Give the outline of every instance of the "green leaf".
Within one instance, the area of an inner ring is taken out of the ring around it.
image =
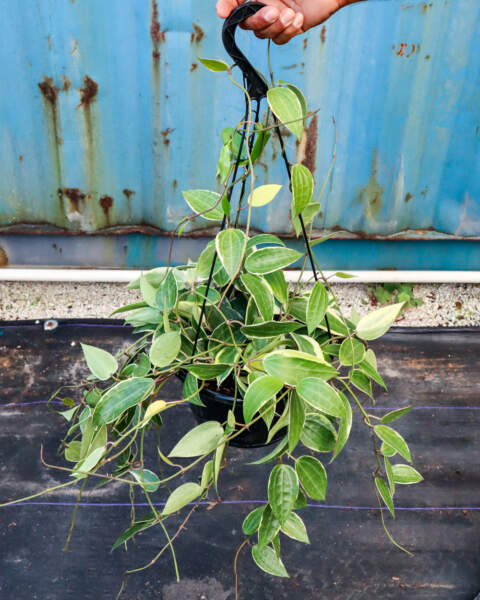
[[[273,184],[268,184],[257,187],[253,191],[249,197],[248,202],[251,206],[256,207],[260,207],[269,204],[276,196],[282,187],[281,185]]]
[[[292,169],[292,181],[293,203],[293,216],[296,217],[301,214],[304,209],[309,203],[313,194],[314,184],[313,176],[308,168],[301,164],[295,164]]]
[[[140,469],[138,470],[131,470],[130,473],[135,479],[136,481],[140,483],[143,488],[148,492],[156,492],[160,485],[160,481],[158,477],[155,473],[150,470],[146,469]]]
[[[398,303],[378,309],[361,318],[357,326],[357,336],[365,340],[373,340],[378,338],[385,334],[390,329],[401,310],[404,303]]]
[[[268,490],[268,499],[273,512],[281,524],[284,524],[288,516],[292,510],[298,495],[299,485],[297,474],[291,466],[282,464],[274,467],[269,477]]]
[[[288,300],[288,284],[286,281],[284,272],[280,270],[264,275],[265,279],[270,286],[276,299],[282,304],[286,304]]]
[[[306,335],[291,333],[292,338],[297,345],[300,351],[320,358],[320,359],[324,358],[322,349],[317,341],[312,337]]]
[[[288,88],[277,87],[268,90],[267,95],[268,102],[271,109],[280,122],[296,136],[300,142],[303,134],[303,112],[301,104],[294,92]]]
[[[364,359],[365,353],[365,348],[362,342],[354,338],[347,338],[341,343],[339,357],[341,363],[346,366],[351,366],[355,365],[359,363]]]
[[[305,410],[303,401],[295,392],[290,395],[289,425],[288,428],[289,452],[291,453],[299,442],[305,421]]]
[[[244,335],[250,338],[269,338],[290,333],[304,327],[301,323],[290,321],[268,321],[260,323],[241,327],[241,330]]]
[[[109,379],[116,371],[118,367],[118,364],[115,358],[108,352],[99,348],[85,344],[81,344],[82,350],[88,367],[93,375],[98,379],[104,381]]]
[[[383,379],[377,371],[375,367],[365,358],[361,363],[358,364],[358,368],[363,372],[371,379],[380,385],[386,390],[387,388],[385,383]],[[367,350],[366,357],[370,351],[371,350]]]
[[[315,409],[328,415],[335,417],[344,418],[344,406],[340,397],[336,391],[322,379],[313,377],[309,377],[300,381],[297,386],[297,392],[304,401]]]
[[[98,464],[103,455],[105,451],[105,447],[102,446],[97,448],[90,453],[85,459],[77,464],[75,468],[76,472],[72,473],[72,476],[81,479],[85,477],[85,473],[93,472]]]
[[[154,308],[158,308],[157,304],[156,299],[157,288],[152,285],[144,274],[140,278],[140,288],[142,296],[145,301],[149,306]]]
[[[245,263],[245,268],[248,272],[260,275],[265,275],[286,267],[297,261],[302,257],[302,253],[288,248],[275,248],[265,247],[255,251],[246,258]]]
[[[150,371],[151,365],[150,361],[148,357],[145,353],[142,353],[138,356],[133,373],[137,377],[145,377],[148,373]]]
[[[394,421],[400,418],[405,414],[406,414],[412,410],[413,406],[409,406],[404,408],[395,410],[388,413],[382,417],[380,422],[383,424],[386,424]]]
[[[242,525],[242,530],[244,534],[249,536],[254,534],[258,530],[261,521],[265,506],[261,506],[256,508],[248,514],[244,521]]]
[[[252,546],[252,556],[255,562],[262,570],[271,575],[282,577],[289,577],[289,576],[281,560],[273,549],[268,546],[262,548],[258,545]]]
[[[196,266],[196,274],[197,278],[202,279],[207,279],[209,276],[216,252],[215,244],[208,244],[206,248],[201,253]],[[218,260],[216,260],[214,270],[214,274],[218,272],[222,267],[222,263]]]
[[[345,445],[348,440],[350,433],[352,425],[352,411],[350,403],[344,394],[340,392],[338,392],[344,406],[344,416],[341,421],[338,431],[337,441],[336,442],[335,447],[331,461],[335,460]]]
[[[389,487],[392,497],[395,492],[395,483],[393,473],[392,466],[388,458],[385,455],[384,460],[385,470],[387,477]]]
[[[291,538],[303,543],[310,543],[305,525],[301,518],[294,512],[290,513],[285,522],[281,527],[281,531],[285,534]]]
[[[385,425],[378,425],[374,427],[375,434],[384,442],[391,447],[397,452],[406,460],[409,462],[412,462],[411,455],[407,444],[401,435],[397,432],[391,428]]]
[[[190,207],[197,215],[203,213],[205,213],[200,215],[205,219],[215,221],[220,221],[223,219],[224,213],[219,201],[221,196],[216,192],[204,190],[189,190],[182,192],[185,200]]]
[[[214,471],[214,460],[210,460],[205,463],[202,473],[201,482],[201,486],[202,490],[205,490],[209,484],[212,479]]]
[[[258,537],[258,542],[260,547],[265,547],[274,539],[278,532],[280,528],[280,522],[274,514],[269,504],[264,507],[259,528]]]
[[[394,457],[397,452],[396,450],[384,442],[383,442],[380,449],[381,453],[384,457],[390,457],[388,458]]]
[[[370,380],[365,373],[358,369],[355,369],[350,372],[349,378],[351,383],[360,390],[366,394],[372,399],[372,384]]]
[[[283,383],[281,379],[269,376],[265,376],[257,379],[249,386],[243,400],[243,412],[245,423],[249,423],[257,412],[272,398],[282,389]]]
[[[198,391],[198,381],[196,377],[191,373],[187,373],[184,381],[183,388],[183,398],[189,398],[189,402],[196,405],[201,406],[205,406],[201,400]]]
[[[314,457],[310,456],[302,456],[295,462],[295,469],[299,479],[308,496],[316,500],[325,500],[327,487],[327,474],[324,465]]]
[[[273,450],[263,457],[248,464],[253,465],[258,465],[267,463],[275,459],[284,454],[287,449],[288,443],[288,437],[284,437],[280,442]]]
[[[113,422],[127,410],[137,404],[149,395],[153,391],[155,383],[153,379],[133,377],[133,378],[122,381],[106,391],[96,406],[94,411],[93,418],[95,424],[108,424]]]
[[[383,501],[394,518],[395,516],[395,512],[394,508],[393,499],[389,489],[387,485],[383,479],[376,477],[375,482],[377,489]]]
[[[306,447],[318,452],[330,452],[335,448],[336,438],[335,430],[329,420],[321,414],[308,414],[307,415],[303,431],[302,430],[301,441]]]
[[[155,514],[152,512],[145,517],[135,523],[130,527],[125,530],[117,539],[110,550],[112,551],[114,550],[126,542],[139,532],[151,526],[155,523],[156,518]]]
[[[218,479],[221,468],[226,446],[225,442],[217,447],[214,453],[214,473],[213,475],[215,487],[218,494]]]
[[[180,440],[171,451],[168,457],[194,457],[203,455],[212,451],[216,448],[223,437],[224,431],[221,425],[215,421],[207,421],[195,427],[184,436]]]
[[[81,457],[81,441],[72,441],[68,443],[68,444],[65,450],[65,459],[70,462],[76,463],[80,461]]]
[[[241,276],[241,281],[253,299],[257,307],[260,314],[265,321],[272,321],[274,313],[274,299],[272,291],[268,283],[261,277],[250,273],[246,273]]]
[[[59,411],[58,414],[60,414],[67,422],[71,421],[73,416],[77,410],[79,406],[73,406],[75,407],[69,409],[65,411]]]
[[[161,515],[167,515],[176,512],[200,496],[202,489],[200,485],[192,482],[188,482],[179,486],[179,487],[175,489],[169,497],[163,510]]]
[[[231,279],[237,273],[242,259],[245,242],[245,236],[244,232],[238,229],[233,229],[229,228],[222,231],[216,236],[216,247],[218,255],[225,270]]]
[[[302,109],[303,116],[306,117],[308,112],[307,103],[305,97],[300,89],[296,86],[280,79],[278,83],[282,85],[286,85],[290,90],[294,92],[298,99],[301,105]]]
[[[335,275],[335,277],[343,279],[348,279],[353,278],[356,276],[351,274],[343,272],[336,272]]]
[[[305,508],[307,505],[307,499],[304,493],[300,487],[299,492],[294,507],[295,510],[302,509],[300,508]]]
[[[248,240],[247,245],[247,249],[251,248],[254,246],[263,244],[285,246],[285,243],[281,239],[274,235],[270,234],[264,234],[259,234],[254,236]]]
[[[423,479],[422,475],[412,467],[408,465],[401,464],[397,464],[392,466],[393,479],[395,483],[402,485],[416,484],[424,480]]]
[[[295,386],[303,379],[307,377],[312,376],[327,380],[339,373],[330,365],[320,358],[294,350],[286,349],[288,350],[279,350],[271,353],[264,358],[263,363],[264,367],[268,374],[281,379],[288,385]]]
[[[178,297],[178,289],[177,282],[172,270],[170,270],[165,277],[164,281],[160,284],[156,293],[156,302],[161,311],[165,311],[170,312],[176,305]]]
[[[181,344],[181,336],[179,331],[170,331],[155,338],[150,349],[149,357],[152,364],[157,367],[160,368],[170,365],[177,356],[180,350]]]
[[[228,71],[229,67],[227,63],[221,60],[213,59],[199,58],[199,60],[203,66],[204,66],[208,69],[213,72],[217,72]]]
[[[313,332],[323,320],[328,306],[328,295],[326,289],[320,281],[317,281],[314,286],[308,301],[307,310],[307,324],[309,335]]]
[[[193,364],[189,365],[185,365],[185,369],[194,375],[201,380],[208,380],[213,379],[219,376],[227,369],[229,369],[229,365],[225,364]]]
[[[148,306],[146,302],[142,301],[135,303],[124,306],[117,309],[110,314],[110,317],[116,314],[127,312],[140,308],[143,308]]]

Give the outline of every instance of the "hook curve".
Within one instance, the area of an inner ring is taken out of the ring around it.
[[[262,2],[248,1],[238,6],[224,22],[222,33],[222,38],[224,46],[227,52],[241,70],[247,82],[247,90],[251,98],[258,100],[267,96],[268,87],[264,80],[263,80],[243,53],[238,47],[235,40],[235,33],[238,26],[242,22],[255,14],[265,6]]]

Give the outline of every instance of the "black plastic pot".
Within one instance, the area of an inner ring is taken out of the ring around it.
[[[223,394],[205,387],[199,393],[200,398],[205,406],[189,404],[198,422],[215,421],[222,423],[226,423],[229,410],[234,410],[235,421],[240,424],[244,424],[243,411],[243,398],[237,397],[234,409],[234,397]],[[261,419],[252,424],[229,443],[233,446],[247,448],[252,448],[266,446],[275,443],[286,434],[286,428],[282,429],[275,434],[271,441],[267,445],[268,430],[263,420]],[[182,372],[177,375],[183,381],[185,378],[185,373]],[[277,416],[272,423],[279,419]]]

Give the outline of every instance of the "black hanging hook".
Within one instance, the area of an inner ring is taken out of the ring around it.
[[[222,36],[224,47],[235,63],[241,70],[246,80],[248,93],[252,99],[260,99],[266,97],[268,86],[243,53],[238,47],[235,40],[235,33],[238,26],[241,22],[255,14],[265,6],[262,2],[246,2],[237,7],[224,22]]]

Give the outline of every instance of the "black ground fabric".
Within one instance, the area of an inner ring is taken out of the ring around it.
[[[374,462],[366,430],[357,414],[349,445],[328,469],[329,487],[326,503],[314,502],[300,512],[310,534],[310,547],[282,537],[282,554],[291,579],[275,579],[258,570],[245,547],[239,561],[240,600],[473,600],[480,591],[480,333],[473,329],[395,329],[373,345],[390,392],[377,391],[376,415],[412,404],[414,409],[397,427],[410,444],[415,466],[426,479],[417,486],[398,486],[396,519],[384,515],[394,537],[416,555],[412,558],[393,547],[382,530],[369,475]],[[78,492],[68,488],[25,504],[0,509],[0,600],[114,600],[124,569],[145,565],[165,542],[158,527],[139,535],[135,546],[110,552],[111,545],[130,520],[128,488],[118,483],[86,492],[79,507],[69,552],[62,552]],[[68,426],[62,418],[50,412],[45,402],[59,384],[74,381],[87,370],[81,356],[80,341],[112,350],[132,340],[131,330],[114,321],[66,321],[47,331],[43,322],[0,322],[0,503],[68,480],[68,473],[45,468],[40,462],[40,444],[49,463],[63,464],[57,453],[59,439]],[[170,555],[166,553],[153,568],[128,578],[122,600],[234,600],[233,562],[236,549],[243,539],[241,525],[245,515],[267,497],[266,474],[269,468],[247,465],[268,452],[264,449],[246,450],[231,448],[229,469],[222,471],[219,490],[221,500],[201,505],[175,543],[182,580],[176,584]],[[162,433],[162,447],[167,453],[181,434],[195,423],[188,406],[167,412]],[[176,380],[165,390],[164,399],[179,398],[181,386]],[[156,469],[154,437],[146,460]],[[173,534],[183,515],[170,518],[168,529]],[[136,509],[139,516],[148,510],[139,494]],[[152,495],[158,504],[165,500],[165,489]]]

